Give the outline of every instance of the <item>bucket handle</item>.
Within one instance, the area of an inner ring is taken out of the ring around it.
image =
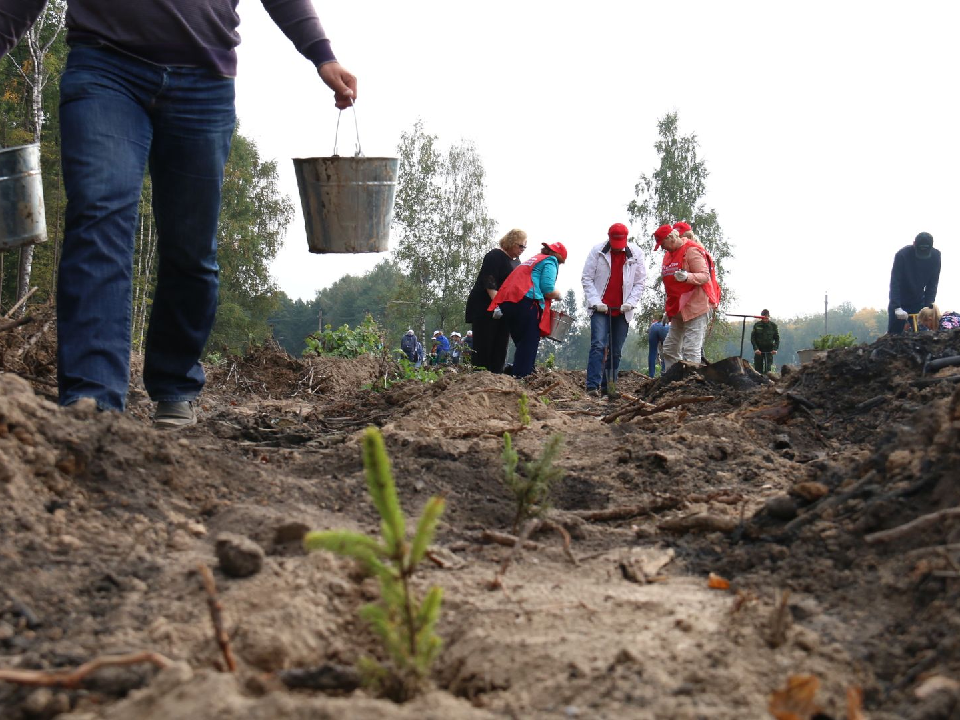
[[[351,99],[350,106],[353,110],[355,124],[356,138],[356,146],[354,157],[363,157],[363,155],[360,144],[359,132],[355,106],[355,104]],[[333,153],[334,158],[338,156],[337,149],[339,128],[340,120],[342,115],[343,109],[341,109],[338,114],[337,125],[336,124],[335,139]]]

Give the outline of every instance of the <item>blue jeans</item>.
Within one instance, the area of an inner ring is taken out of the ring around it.
[[[525,297],[517,302],[504,302],[499,305],[504,315],[501,322],[505,322],[516,347],[511,374],[516,377],[526,377],[534,371],[540,340],[539,322],[543,311],[538,301]]]
[[[157,229],[157,277],[145,347],[144,384],[153,401],[195,400],[206,380],[199,360],[215,320],[218,288],[216,241],[223,177],[236,121],[234,82],[204,69],[158,66],[103,47],[72,47],[61,81],[60,114],[63,174],[67,200],[64,241],[58,279],[58,372],[60,405],[69,405],[83,397],[92,397],[101,409],[124,410],[130,374],[134,242],[144,173],[149,162],[154,217]]]
[[[616,383],[621,356],[621,351],[630,327],[623,315],[612,316],[608,313],[594,312],[591,316],[591,340],[587,366],[587,376],[586,385],[588,389],[606,389],[610,380]],[[605,349],[609,346],[610,351],[604,364]]]

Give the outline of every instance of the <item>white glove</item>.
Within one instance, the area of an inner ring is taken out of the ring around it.
[[[594,310],[599,313],[604,313],[604,314],[608,312],[608,306],[603,303],[599,303],[594,305]]]
[[[685,282],[688,276],[688,273],[681,269],[675,272],[674,276],[675,280],[681,282]]]
[[[498,320],[502,318],[503,314],[502,311],[499,306],[496,306],[494,310],[493,311],[492,316],[494,320]]]
[[[897,319],[902,320],[906,320],[908,317],[908,313],[903,309],[899,307],[895,309],[894,313]]]
[[[633,310],[635,306],[628,304],[623,304],[620,309],[621,314],[625,314]]]

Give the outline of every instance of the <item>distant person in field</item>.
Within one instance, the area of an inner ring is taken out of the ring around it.
[[[621,223],[615,223],[608,230],[608,240],[596,244],[589,250],[582,272],[581,281],[590,315],[590,328],[591,338],[587,364],[586,381],[586,392],[598,398],[605,395],[613,399],[617,398],[616,383],[623,346],[637,305],[645,287],[646,267],[642,250],[636,245],[628,245],[628,228]]]
[[[444,335],[442,330],[436,330],[433,335],[432,339],[433,343],[432,352],[435,359],[435,364],[441,364],[447,361],[450,353],[450,340]]]
[[[918,313],[924,307],[930,306],[935,302],[936,298],[941,267],[941,252],[933,247],[933,238],[930,233],[921,232],[916,237],[912,245],[905,246],[896,253],[891,273],[888,312],[888,334],[900,334],[904,332],[909,315]]]
[[[750,340],[755,353],[754,366],[758,373],[768,373],[772,369],[773,361],[773,356],[777,354],[779,348],[780,340],[778,329],[776,323],[770,320],[770,313],[768,309],[763,309],[761,313],[761,319],[753,325]]]
[[[411,363],[416,363],[416,350],[418,343],[417,338],[413,329],[408,329],[403,337],[401,341],[401,350]]]
[[[509,330],[497,312],[497,318],[487,307],[511,272],[519,265],[519,257],[526,250],[527,234],[520,229],[512,229],[499,240],[499,247],[492,249],[485,254],[474,285],[468,297],[465,312],[465,321],[472,324],[472,361],[474,366],[495,373],[503,373],[509,341]]]
[[[567,250],[561,242],[551,244],[543,243],[540,252],[522,263],[510,274],[488,306],[488,310],[501,309],[502,319],[506,324],[516,347],[511,373],[518,378],[526,377],[533,372],[541,335],[546,334],[541,328],[547,301],[558,300],[562,297],[556,285],[560,264],[567,259]]]
[[[661,270],[666,296],[666,313],[670,321],[670,329],[663,346],[664,365],[667,371],[679,360],[698,364],[702,362],[704,342],[711,312],[720,302],[720,291],[712,267],[712,260],[703,246],[689,238],[681,238],[677,230],[668,224],[664,224],[654,232],[655,250],[663,247],[665,253]]]
[[[668,335],[670,323],[666,313],[657,321],[652,323],[648,331],[648,343],[649,347],[648,358],[648,372],[650,377],[655,377],[657,363],[659,358],[661,374],[664,370],[664,362],[662,353],[664,341]]]
[[[460,364],[463,352],[462,347],[462,339],[461,334],[457,331],[453,331],[450,336],[450,355],[452,364],[456,365]]]

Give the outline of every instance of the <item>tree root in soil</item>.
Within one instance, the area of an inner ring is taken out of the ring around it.
[[[940,524],[947,519],[960,518],[960,507],[955,507],[921,516],[910,522],[892,529],[878,532],[865,536],[867,544],[874,544],[898,540],[912,534]]]
[[[646,417],[676,407],[688,404],[709,402],[714,400],[715,396],[685,396],[672,399],[655,406],[641,400],[625,408],[609,414],[603,417],[602,422],[611,423],[617,420],[628,421],[636,417]]]
[[[647,503],[625,506],[620,506],[598,510],[582,511],[572,511],[571,514],[588,521],[604,521],[628,519],[642,515],[653,514],[661,511],[681,507],[686,503],[683,499],[676,497],[662,497]]]
[[[529,543],[528,537],[535,532],[546,530],[552,530],[560,534],[563,541],[563,551],[574,566],[579,564],[571,549],[571,541],[569,533],[560,524],[548,519],[533,518],[527,521],[521,528],[519,535],[513,539],[513,549],[503,561],[496,575],[488,584],[488,589],[493,590],[503,588],[502,580],[508,568],[521,553],[521,547],[527,547]],[[513,538],[505,533],[495,533],[500,539]],[[484,535],[493,531],[484,531]]]
[[[719,532],[727,534],[732,533],[737,529],[739,523],[737,519],[712,515],[704,513],[699,513],[691,515],[669,519],[658,524],[658,530],[672,532]]]
[[[173,661],[158,653],[145,651],[116,656],[104,656],[85,663],[73,670],[67,671],[19,670],[0,669],[0,680],[20,685],[50,687],[77,688],[86,677],[101,668],[113,666],[125,666],[144,663],[150,663],[161,669],[169,667]]]

